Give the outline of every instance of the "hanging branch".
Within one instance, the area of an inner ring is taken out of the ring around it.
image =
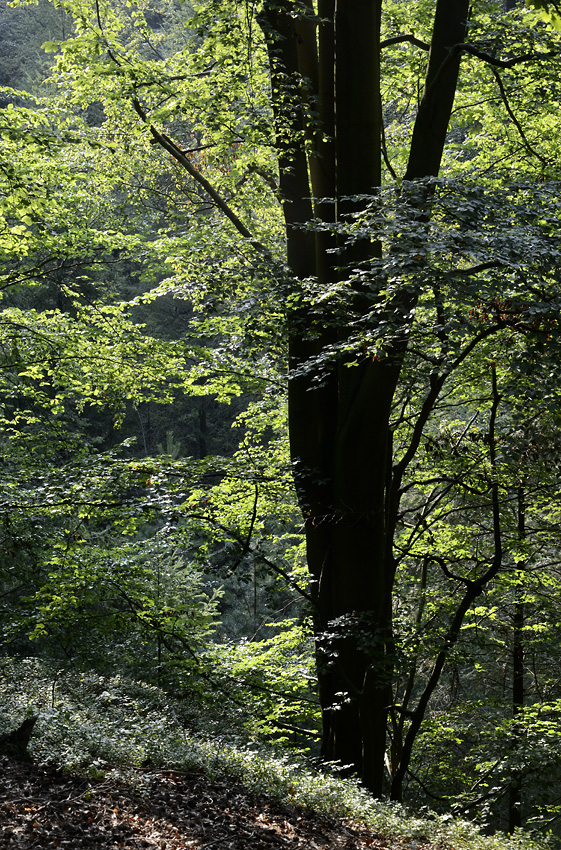
[[[194,166],[189,157],[189,152],[184,151],[165,134],[158,131],[154,125],[150,123],[148,116],[135,93],[131,97],[134,110],[148,127],[155,142],[171,154],[197,183],[202,187],[218,208],[230,221],[241,235],[246,239],[271,262],[273,258],[269,250],[252,235],[251,231],[247,228],[225,200],[212,185]],[[96,14],[101,36],[108,55],[117,67],[122,67],[122,63],[110,47],[103,33],[103,27],[98,0],[96,0]],[[139,84],[133,79],[133,92],[137,91]]]
[[[500,91],[501,98],[509,116],[514,124],[522,140],[524,145],[530,154],[534,156],[541,161],[543,165],[548,165],[548,160],[541,155],[530,143],[521,125],[513,111],[509,103],[504,86],[499,73],[495,68],[491,68],[492,72],[494,76]]]

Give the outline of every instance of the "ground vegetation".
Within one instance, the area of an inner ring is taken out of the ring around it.
[[[445,2],[296,2],[108,3],[3,6],[35,45],[39,20],[48,36],[27,80],[6,66],[0,111],[1,185],[0,447],[3,472],[0,495],[2,654],[7,658],[36,657],[60,670],[130,678],[190,705],[194,724],[297,748],[362,782],[372,794],[471,816],[493,829],[556,828],[561,809],[558,658],[559,546],[559,131],[557,111],[560,48],[557,5]]]

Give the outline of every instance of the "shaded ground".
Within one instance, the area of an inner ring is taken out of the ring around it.
[[[270,803],[266,799],[252,796],[241,786],[224,782],[210,782],[204,775],[162,771],[139,774],[138,787],[113,780],[94,780],[63,772],[53,767],[43,767],[0,756],[0,848],[69,848],[79,850],[139,850],[144,847],[162,850],[207,850],[305,850],[388,848],[382,837],[306,810]]]

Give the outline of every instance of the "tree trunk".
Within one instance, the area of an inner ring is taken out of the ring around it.
[[[0,754],[9,756],[13,758],[26,761],[30,761],[31,757],[28,751],[29,742],[38,716],[35,715],[25,718],[18,728],[11,732],[0,735]]]
[[[354,366],[342,356],[319,380],[311,362],[336,342],[345,342],[346,327],[334,328],[329,314],[319,320],[301,294],[299,278],[314,278],[320,288],[348,270],[368,264],[381,250],[368,239],[348,247],[340,243],[334,271],[334,236],[325,230],[315,234],[301,226],[312,218],[312,197],[316,219],[342,225],[361,207],[357,196],[376,194],[381,184],[380,34],[381,0],[320,0],[318,11],[321,22],[317,42],[311,7],[296,14],[293,0],[266,2],[260,21],[267,40],[277,135],[280,183],[287,237],[287,259],[294,278],[290,291],[289,426],[296,486],[306,525],[308,563],[316,606],[315,623],[318,652],[318,678],[323,720],[323,755],[359,775],[375,796],[383,792],[387,716],[392,700],[392,596],[395,565],[392,550],[396,508],[387,509],[392,465],[390,422],[391,410],[406,344],[406,332],[387,358],[378,362],[365,355]],[[456,87],[460,53],[448,49],[464,38],[468,0],[439,0],[424,93],[414,131],[407,177],[411,180],[437,174]],[[353,285],[350,309],[355,316],[367,316],[376,281]],[[306,78],[307,94],[295,99],[297,77]],[[306,96],[319,114],[316,124],[306,116]],[[307,163],[303,139],[308,140],[311,157]],[[331,197],[336,204],[321,202]]]
[[[412,448],[393,471],[391,409],[407,345],[408,324],[417,297],[408,290],[396,296],[394,333],[381,360],[371,359],[366,350],[334,358],[333,350],[345,351],[348,320],[337,324],[329,306],[322,310],[310,303],[301,280],[314,281],[319,290],[348,276],[349,310],[354,319],[366,321],[381,283],[369,271],[382,249],[368,238],[348,246],[340,235],[367,196],[378,193],[381,182],[380,29],[383,0],[317,0],[317,10],[312,0],[265,0],[258,18],[267,45],[289,278],[286,283],[289,348],[289,431],[295,483],[306,530],[308,564],[314,601],[319,692],[323,722],[323,755],[359,775],[376,796],[383,791],[387,716],[391,703],[393,663],[392,598],[394,575],[393,540],[398,514],[401,476],[416,450]],[[469,0],[437,0],[425,87],[413,131],[406,180],[414,181],[438,174],[455,92]],[[177,145],[150,123],[150,135],[200,184],[245,239],[252,239],[250,231]],[[412,215],[417,218],[429,215],[422,200],[413,200]],[[149,120],[138,98],[132,104],[143,121]],[[314,229],[305,225],[314,219],[324,226]]]
[[[518,735],[519,731],[516,726],[516,719],[523,710],[525,693],[524,682],[524,652],[523,631],[525,619],[524,603],[522,599],[521,587],[517,587],[515,592],[517,597],[514,604],[512,661],[513,665],[512,690],[512,708],[514,724],[514,732],[512,744],[512,749],[516,750],[519,745]],[[508,831],[510,835],[522,826],[522,771],[513,771],[508,798]],[[525,526],[525,506],[524,487],[520,485],[517,495],[518,523],[518,536],[520,541],[524,540],[526,535]]]

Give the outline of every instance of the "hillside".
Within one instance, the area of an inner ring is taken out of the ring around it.
[[[38,716],[28,747],[28,760],[17,760],[0,754],[0,848],[16,849],[79,848],[87,850],[136,850],[141,847],[167,850],[219,848],[233,850],[357,848],[373,847],[402,850],[541,850],[552,845],[521,830],[510,838],[499,833],[487,837],[471,822],[428,812],[413,814],[397,804],[374,799],[361,785],[290,751],[227,735],[207,719],[206,733],[193,728],[194,715],[184,703],[178,703],[157,688],[119,677],[110,678],[59,669],[36,659],[4,659],[0,667],[0,734],[18,728],[25,717]]]
[[[360,827],[294,806],[283,805],[249,793],[242,785],[210,780],[201,773],[183,773],[175,771],[137,771],[135,784],[114,779],[91,779],[77,773],[66,773],[57,768],[15,761],[3,756],[0,760],[0,793],[1,845],[10,848],[41,848],[68,847],[95,850],[114,848],[157,848],[163,850],[219,847],[234,850],[272,850],[276,848],[345,848],[388,847],[384,837]]]

